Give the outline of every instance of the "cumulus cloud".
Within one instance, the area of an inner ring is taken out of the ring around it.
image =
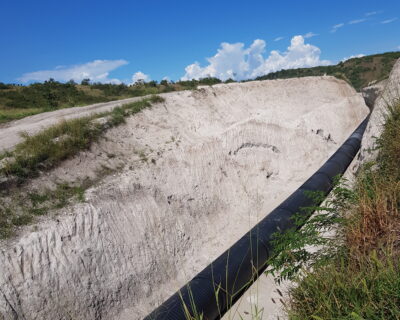
[[[304,35],[303,36],[305,39],[310,38],[317,36],[318,36],[318,34],[311,32],[309,32]]]
[[[187,66],[182,80],[198,79],[209,77],[215,77],[224,80],[231,78],[237,80],[241,80],[253,78],[283,69],[287,69],[305,67],[311,67],[319,65],[327,65],[332,62],[325,60],[320,60],[320,56],[321,52],[319,48],[310,44],[305,44],[303,36],[298,35],[293,37],[290,45],[285,52],[281,53],[278,51],[271,51],[269,56],[265,58],[264,56],[266,44],[264,40],[256,39],[247,49],[243,43],[222,43],[216,54],[212,57],[207,59],[209,64],[203,67],[197,62]]]
[[[381,21],[381,24],[386,24],[391,23],[397,20],[398,18],[397,17],[395,18],[389,19]]]
[[[127,60],[120,60],[96,60],[87,63],[70,66],[58,66],[52,70],[45,70],[27,73],[23,74],[18,80],[24,83],[31,81],[44,81],[52,78],[58,81],[66,81],[73,80],[79,82],[88,77],[91,81],[98,82],[121,83],[118,79],[109,79],[109,73],[119,67],[128,64]]]
[[[279,41],[284,39],[284,37],[278,37],[273,40],[275,41]]]
[[[347,23],[351,25],[352,24],[358,24],[366,21],[368,19],[363,18],[365,19],[359,19],[353,20]]]
[[[331,30],[331,31],[329,32],[334,33],[339,29],[341,28],[345,25],[344,23],[341,23],[334,25]]]
[[[360,58],[365,56],[365,54],[356,54],[358,55],[354,55],[347,57],[344,58],[340,61],[344,62],[350,59],[355,58]]]
[[[132,84],[134,84],[138,82],[147,82],[151,80],[149,75],[142,73],[144,72],[139,71],[134,74],[133,73],[132,80]]]

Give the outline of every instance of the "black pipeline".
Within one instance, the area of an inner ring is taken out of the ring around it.
[[[313,205],[313,201],[305,195],[304,191],[323,191],[326,195],[332,190],[334,177],[338,175],[343,174],[359,150],[362,137],[368,122],[367,117],[338,150],[333,154],[319,170],[315,173],[298,189],[224,253],[197,275],[176,293],[145,318],[145,320],[188,320],[184,310],[191,315],[202,314],[204,320],[220,319],[231,306],[248,288],[267,267],[266,262],[270,256],[272,235],[279,230],[284,231],[294,226],[291,216],[300,212],[300,208]]]

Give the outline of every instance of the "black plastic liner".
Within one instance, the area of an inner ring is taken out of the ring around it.
[[[294,227],[292,216],[300,212],[300,208],[314,205],[313,201],[305,195],[304,191],[323,191],[326,195],[332,190],[334,177],[343,174],[360,149],[362,137],[368,122],[367,117],[339,149],[328,159],[326,163],[299,188],[231,247],[155,310],[144,319],[147,320],[187,320],[185,309],[193,316],[196,312],[203,315],[203,320],[211,320],[220,319],[226,312],[240,297],[267,267],[266,262],[270,256],[272,235],[279,230],[284,231]]]

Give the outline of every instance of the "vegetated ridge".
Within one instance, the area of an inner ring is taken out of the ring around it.
[[[160,81],[138,82],[132,85],[116,84],[91,83],[89,79],[84,79],[79,85],[72,80],[66,83],[62,83],[51,79],[42,83],[34,83],[26,86],[0,83],[0,123],[7,122],[43,112],[76,106],[81,106],[101,102],[105,102],[127,98],[175,91],[195,89],[199,85],[210,85],[221,83],[220,79],[210,77],[198,80],[182,81],[173,82],[165,80]],[[257,78],[254,80],[265,80],[312,76],[331,75],[349,82],[357,91],[374,81],[379,81],[387,78],[396,60],[400,56],[400,52],[389,52],[385,53],[350,59],[337,65],[285,70],[274,72]],[[225,83],[236,82],[229,78]]]
[[[387,53],[379,54],[361,57],[362,58],[354,58],[341,62],[336,65],[326,66],[321,66],[310,68],[303,68],[283,70],[275,72],[256,78],[256,80],[263,80],[284,79],[288,78],[312,76],[331,75],[345,80],[348,82],[358,91],[367,86],[374,81],[380,81],[387,78],[397,59],[400,58],[400,52],[389,52]]]
[[[376,319],[395,320],[400,319],[400,266],[399,262],[400,250],[400,171],[399,167],[400,155],[400,60],[398,60],[393,69],[386,85],[376,101],[363,138],[359,155],[352,164],[347,176],[336,184],[332,194],[322,206],[309,208],[315,213],[300,230],[293,229],[286,233],[276,234],[275,257],[270,260],[271,271],[279,280],[290,279],[296,284],[289,290],[289,300],[286,306],[290,320],[315,319]]]

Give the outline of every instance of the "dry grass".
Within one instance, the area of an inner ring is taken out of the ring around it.
[[[363,173],[356,190],[358,197],[357,207],[354,210],[353,216],[347,225],[345,234],[347,245],[353,250],[356,255],[364,255],[378,248],[391,246],[400,240],[400,217],[399,213],[400,191],[400,180],[392,181],[392,179],[384,179],[376,172],[371,171]]]
[[[382,135],[377,141],[379,152],[376,162],[365,164],[358,177],[354,192],[356,201],[352,205],[341,228],[344,243],[338,249],[338,254],[326,264],[312,270],[306,271],[304,277],[298,279],[297,286],[291,289],[291,303],[288,311],[291,319],[299,320],[306,319],[350,319],[359,320],[363,319],[396,320],[400,319],[400,217],[399,213],[400,199],[400,101],[388,108],[388,114]]]

